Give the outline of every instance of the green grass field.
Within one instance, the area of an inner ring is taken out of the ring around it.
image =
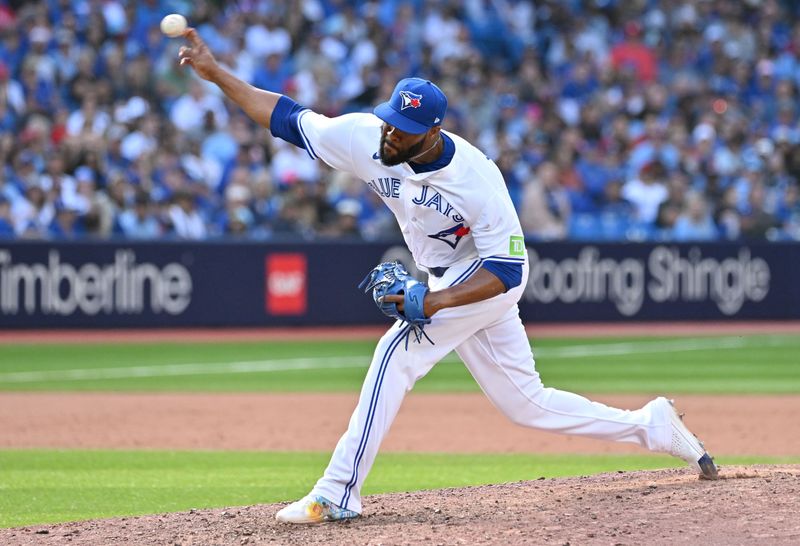
[[[367,341],[305,342],[247,342],[207,344],[174,343],[29,345],[0,345],[0,391],[106,391],[289,392],[356,391],[360,386],[375,343]],[[778,335],[685,338],[545,339],[534,343],[537,369],[547,385],[580,392],[607,393],[800,393],[800,336]],[[415,387],[418,392],[477,392],[477,385],[454,354],[449,356]]]
[[[6,527],[104,517],[273,502],[296,498],[306,492],[327,464],[329,453],[0,450],[0,527]],[[213,344],[159,343],[87,345],[0,345],[0,391],[276,392],[353,391],[359,389],[374,342],[242,342]],[[712,393],[795,394],[800,392],[800,337],[787,335],[721,337],[539,340],[534,343],[537,367],[547,385],[585,393]],[[381,453],[364,489],[366,494],[502,482],[548,477],[592,474],[605,471],[661,468],[681,464],[670,457],[648,455],[624,456],[413,454]],[[477,385],[453,355],[438,365],[415,389],[430,392],[476,392]],[[727,458],[717,454],[720,464],[800,462],[800,459]]]
[[[307,493],[328,462],[329,453],[183,452],[159,451],[69,451],[7,450],[0,453],[0,528],[117,516],[171,512],[199,508],[237,506],[293,500]],[[364,494],[370,494],[509,482],[547,477],[586,475],[623,470],[651,469],[682,466],[681,462],[667,456],[639,455],[592,456],[584,455],[491,455],[386,453],[379,456],[366,484]],[[721,460],[723,464],[774,463],[800,462],[800,458],[774,459],[735,457]]]

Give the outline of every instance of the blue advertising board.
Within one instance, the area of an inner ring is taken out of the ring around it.
[[[387,323],[368,298],[356,286],[375,263],[398,258],[417,274],[403,245],[331,242],[271,243],[131,243],[107,242],[77,243],[16,242],[0,244],[0,328],[89,328],[327,325]],[[553,243],[529,245],[530,273],[519,308],[525,322],[558,321],[800,319],[800,287],[795,280],[800,257],[800,244],[599,244]]]

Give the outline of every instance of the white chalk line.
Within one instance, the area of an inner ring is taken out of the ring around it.
[[[0,383],[33,383],[40,382],[146,378],[178,376],[232,374],[251,373],[269,373],[285,371],[367,368],[371,356],[362,354],[349,356],[329,356],[212,363],[162,364],[143,366],[12,372],[0,373]],[[534,354],[537,359],[578,358],[597,356],[630,355],[705,350],[728,350],[751,346],[779,346],[792,344],[790,339],[782,336],[762,336],[756,339],[734,336],[729,337],[693,338],[664,341],[660,340],[537,348],[534,343]],[[457,363],[461,360],[452,352],[440,362]]]
[[[320,357],[213,363],[196,363],[86,369],[56,370],[0,373],[0,384],[7,382],[19,383],[28,382],[78,380],[91,380],[198,375],[231,374],[240,373],[264,373],[284,371],[353,368],[364,368],[368,363],[369,357],[362,355],[349,357]]]

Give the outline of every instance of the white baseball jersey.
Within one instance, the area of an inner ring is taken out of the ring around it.
[[[516,423],[544,430],[639,444],[656,451],[669,451],[671,435],[669,411],[654,401],[634,412],[612,408],[571,393],[543,387],[536,370],[526,332],[516,307],[527,280],[527,260],[520,224],[499,170],[487,157],[459,136],[445,133],[455,146],[450,162],[428,172],[417,173],[407,164],[385,167],[378,157],[382,121],[371,114],[350,114],[331,119],[284,100],[272,118],[273,133],[305,148],[312,158],[320,158],[334,168],[352,173],[367,182],[395,214],[406,242],[417,264],[424,268],[447,268],[442,275],[429,278],[431,291],[440,290],[465,282],[483,263],[522,269],[522,278],[507,287],[507,292],[480,302],[439,310],[424,330],[436,344],[424,341],[405,344],[409,328],[399,320],[379,341],[347,430],[338,442],[326,471],[311,491],[346,509],[361,513],[361,487],[406,393],[440,360],[455,350],[494,405]]]
[[[378,156],[382,121],[372,114],[350,114],[331,119],[307,109],[298,116],[298,124],[309,154],[324,161],[334,168],[352,173],[367,183],[381,198],[397,218],[405,241],[417,265],[425,269],[433,267],[449,267],[478,258],[521,264],[525,259],[522,229],[502,176],[496,165],[480,151],[457,135],[446,133],[455,145],[455,155],[446,167],[430,172],[417,173],[406,163],[391,167],[383,165]]]

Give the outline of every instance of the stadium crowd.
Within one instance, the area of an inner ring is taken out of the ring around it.
[[[185,13],[223,65],[255,86],[287,94],[327,116],[365,110],[389,96],[396,80],[413,74],[439,83],[450,99],[445,127],[476,143],[502,170],[528,237],[541,240],[800,240],[800,125],[798,121],[800,71],[800,8],[796,2],[773,0],[464,0],[404,1],[290,0],[221,2],[202,0],[0,0],[0,237],[60,239],[124,237],[134,239],[278,238],[283,236],[377,238],[398,237],[395,221],[367,185],[309,158],[305,151],[280,141],[249,120],[215,88],[178,65],[177,50],[184,40],[163,37],[158,21],[169,12]]]

